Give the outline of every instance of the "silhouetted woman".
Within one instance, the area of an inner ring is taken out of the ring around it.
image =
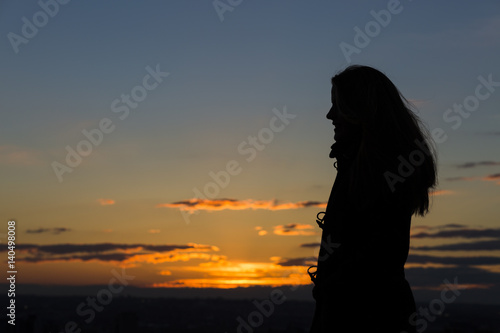
[[[335,165],[337,173],[325,213],[319,213],[317,222],[323,230],[317,267],[310,267],[310,273],[315,286],[313,290],[316,306],[311,332],[415,332],[415,304],[412,292],[404,274],[404,267],[409,249],[411,216],[416,215],[424,216],[429,210],[429,191],[436,186],[436,160],[433,148],[425,130],[405,99],[391,81],[381,72],[370,67],[354,65],[349,67],[332,78],[331,102],[332,106],[326,117],[335,125],[334,143],[331,148],[330,157],[336,159]]]

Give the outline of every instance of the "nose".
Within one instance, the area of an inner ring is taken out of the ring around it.
[[[326,116],[326,118],[335,122],[338,116],[338,114],[336,110],[335,105],[332,105],[331,109],[329,111]]]

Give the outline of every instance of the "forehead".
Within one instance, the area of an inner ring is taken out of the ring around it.
[[[332,87],[331,90],[331,97],[332,103],[336,98],[336,91],[334,87]]]

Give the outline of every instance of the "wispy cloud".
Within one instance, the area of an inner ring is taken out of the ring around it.
[[[101,243],[89,244],[67,244],[42,245],[32,244],[19,244],[16,248],[19,250],[26,251],[30,253],[64,254],[77,253],[99,253],[118,250],[124,251],[129,250],[139,251],[143,250],[146,251],[167,252],[167,251],[192,249],[203,250],[213,250],[217,247],[206,245],[202,245],[191,243],[184,245],[162,245],[140,244]],[[0,252],[7,250],[3,248],[0,248]]]
[[[466,228],[467,226],[468,225],[454,223],[450,223],[448,224],[440,225],[433,227],[430,228],[433,229],[446,229],[451,228],[449,229],[456,228]]]
[[[326,208],[326,202],[308,201],[281,203],[277,200],[255,200],[249,199],[245,200],[229,199],[226,198],[222,199],[195,199],[197,198],[169,203],[159,204],[155,207],[177,208],[183,211],[192,212],[199,210],[211,211],[230,210],[242,210],[251,209],[255,210],[259,209],[270,210],[283,210],[304,208],[311,207]]]
[[[431,192],[430,195],[434,196],[449,195],[454,193],[453,191],[449,190],[438,190]]]
[[[478,177],[449,177],[444,179],[447,181],[471,181],[479,179]]]
[[[40,153],[32,149],[26,148],[21,147],[13,145],[0,145],[0,164],[14,166],[22,166],[39,165],[43,163]]]
[[[497,173],[493,174],[483,177],[482,180],[487,181],[492,181],[497,182],[498,185],[500,185],[500,173]]]
[[[302,257],[298,258],[294,258],[284,259],[279,260],[276,264],[282,266],[308,266],[317,264],[317,258],[313,257]]]
[[[413,237],[414,234],[420,233],[428,231],[438,230],[447,229],[466,228],[467,226],[462,224],[450,223],[448,224],[434,226],[424,225],[416,225],[411,227],[411,236]]]
[[[133,256],[132,254],[128,253],[108,253],[110,254],[97,253],[97,254],[58,256],[30,256],[17,260],[33,263],[59,262],[72,262],[81,261],[86,262],[86,261],[121,262]]]
[[[316,233],[313,226],[308,224],[301,224],[293,223],[291,224],[283,225],[279,225],[274,227],[274,234],[279,235],[289,236],[308,235],[315,235]]]
[[[500,162],[492,161],[480,161],[478,162],[468,162],[461,164],[457,165],[457,168],[472,168],[480,166],[496,166],[500,165]]]
[[[410,254],[407,259],[407,263],[435,263],[449,265],[465,266],[488,265],[500,265],[500,257],[492,256],[462,256],[458,257],[446,256],[447,257],[439,256],[432,256],[424,255]]]
[[[410,248],[414,250],[427,251],[489,251],[500,250],[500,228],[487,228],[471,227],[466,225],[450,223],[450,224],[441,225],[432,227],[428,226],[424,228],[419,228],[417,232],[413,232],[415,228],[412,228],[412,238],[423,239],[424,238],[435,239],[441,238],[446,239],[458,238],[469,239],[489,239],[494,238],[494,240],[478,240],[471,242],[462,242],[449,244],[422,246],[413,246]]]
[[[430,105],[431,103],[431,101],[429,100],[419,99],[415,99],[409,98],[411,99],[407,99],[407,100],[410,104],[416,108],[421,108],[427,105]]]
[[[412,246],[411,248],[412,250],[427,251],[436,251],[434,250],[442,251],[489,251],[500,250],[500,240],[496,239],[497,240],[488,240],[472,242],[463,242],[450,244],[429,246]]]
[[[312,243],[306,243],[300,244],[300,247],[311,248],[318,247],[322,244],[318,242],[314,242]]]
[[[53,228],[44,228],[32,229],[28,229],[27,228],[26,233],[36,234],[45,233],[51,233],[57,235],[62,233],[71,231],[71,229],[63,227],[57,227]]]
[[[445,180],[450,181],[471,181],[480,180],[485,181],[489,181],[498,182],[496,183],[500,185],[500,173],[494,173],[496,174],[492,174],[482,177],[451,177],[445,178]]]
[[[500,238],[500,228],[488,228],[484,229],[474,228],[463,228],[463,225],[457,225],[462,229],[446,230],[442,230],[434,233],[424,232],[417,233],[412,235],[412,238],[470,238]]]
[[[98,199],[99,204],[103,206],[112,205],[116,204],[115,203],[115,201],[111,199],[104,199],[100,198],[102,199]]]

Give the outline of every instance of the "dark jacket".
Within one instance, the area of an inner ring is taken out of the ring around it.
[[[317,302],[311,332],[414,332],[416,328],[409,323],[414,321],[413,314],[416,310],[412,292],[404,274],[404,265],[408,256],[410,235],[411,213],[409,206],[409,194],[404,182],[392,192],[384,176],[387,165],[374,167],[370,180],[362,184],[355,193],[349,194],[349,186],[353,176],[352,171],[355,147],[336,144],[332,148],[331,156],[336,158],[337,173],[322,223],[322,239],[314,284],[313,296]]]

